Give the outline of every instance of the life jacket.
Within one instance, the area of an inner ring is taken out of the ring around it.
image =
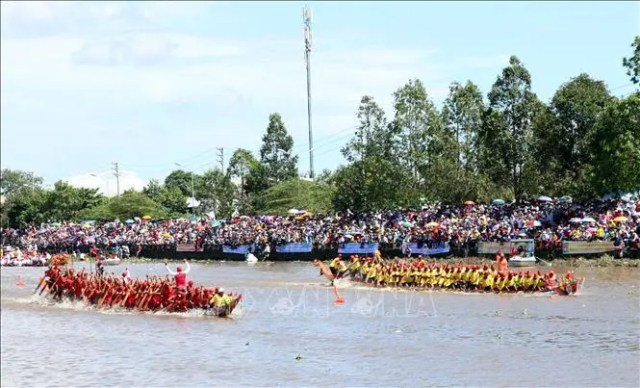
[[[179,287],[186,287],[186,275],[184,272],[180,272],[174,276],[175,278],[176,286]]]

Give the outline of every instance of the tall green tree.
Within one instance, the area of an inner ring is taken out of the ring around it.
[[[576,196],[583,196],[588,195],[590,182],[586,172],[592,161],[592,155],[588,140],[591,134],[595,129],[596,122],[612,98],[603,82],[594,80],[586,74],[581,74],[561,86],[553,97],[548,110],[544,110],[541,120],[536,120],[534,127],[536,142],[536,154],[542,168],[549,167],[553,183],[549,189],[557,195],[570,194]]]
[[[445,101],[442,114],[445,127],[447,132],[454,140],[454,150],[456,162],[456,170],[474,169],[477,141],[476,139],[482,123],[482,117],[486,108],[479,88],[472,81],[468,81],[465,85],[455,82],[449,87],[449,95]]]
[[[245,149],[237,148],[230,159],[227,174],[232,178],[238,178],[240,181],[241,194],[247,194],[246,179],[251,172],[252,167],[259,163],[255,158],[251,152]]]
[[[353,162],[364,159],[368,156],[373,155],[389,160],[394,160],[396,151],[393,128],[389,125],[384,111],[371,96],[363,96],[358,109],[357,116],[359,123],[354,137],[341,150],[342,154],[349,162]]]
[[[442,127],[440,117],[425,88],[421,81],[417,79],[412,79],[394,93],[394,104],[395,114],[393,126],[399,137],[399,150],[402,154],[402,160],[409,168],[414,178],[414,186],[420,182],[419,171],[431,161],[429,149],[430,143],[435,135]]]
[[[468,199],[478,199],[481,195],[481,180],[477,170],[476,150],[477,138],[482,122],[482,116],[485,108],[481,92],[476,85],[469,81],[464,85],[454,82],[450,87],[450,93],[445,101],[442,113],[443,128],[439,131],[434,131],[434,137],[430,146],[431,160],[427,173],[429,182],[428,191],[434,199],[449,202],[458,203]]]
[[[156,203],[164,209],[165,209],[168,216],[179,217],[186,215],[189,211],[187,198],[179,188],[174,186],[164,186],[160,188],[157,198],[153,201]]]
[[[415,205],[416,192],[411,185],[413,179],[408,169],[397,162],[391,161],[375,156],[370,156],[362,161],[357,161],[346,166],[339,167],[334,175],[335,189],[333,204],[337,210],[350,210],[357,213],[374,211],[381,209],[397,209],[411,204]]]
[[[172,171],[165,179],[164,182],[164,186],[168,189],[172,189],[176,188],[180,190],[182,194],[186,197],[191,197],[197,183],[196,180],[199,179],[198,175],[192,172],[188,172],[180,169]]]
[[[260,161],[266,167],[266,172],[270,185],[289,179],[297,177],[297,166],[298,156],[292,154],[293,142],[293,138],[288,133],[281,116],[277,113],[274,113],[269,116],[269,123],[265,134],[262,139],[262,145],[260,151]]]
[[[628,58],[623,58],[623,65],[627,70],[627,74],[630,78],[632,83],[636,85],[640,85],[640,35],[638,35],[634,38],[634,42],[630,45],[633,49],[633,55]]]
[[[206,211],[213,210],[217,218],[226,218],[230,217],[234,209],[234,203],[236,190],[229,176],[224,174],[220,169],[215,168],[208,170],[202,175],[201,184],[199,188],[199,196],[202,208]]]
[[[531,77],[528,71],[516,56],[512,56],[507,66],[498,77],[489,94],[489,109],[485,112],[483,122],[478,138],[483,169],[487,172],[494,182],[512,189],[514,197],[518,200],[523,199],[524,191],[523,172],[526,168],[525,163],[531,160],[532,125],[538,105],[537,98],[531,90]]]
[[[157,179],[151,179],[148,183],[143,189],[143,194],[147,195],[148,197],[157,202],[159,201],[160,194],[163,188],[163,187]]]
[[[609,104],[598,119],[596,126],[589,139],[592,152],[594,156],[594,161],[591,174],[592,178],[592,183],[598,194],[640,191],[640,93],[635,93],[622,100],[613,99]]]

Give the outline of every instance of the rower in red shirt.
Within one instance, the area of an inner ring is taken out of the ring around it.
[[[165,267],[172,276],[173,274],[176,284],[177,289],[186,290],[187,282],[187,275],[190,271],[190,267],[188,262],[185,258],[183,262],[187,265],[185,271],[181,266],[177,266],[176,271],[178,272],[174,272],[169,268],[167,263],[165,261]]]

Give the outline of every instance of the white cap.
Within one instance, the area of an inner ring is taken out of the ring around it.
[[[220,293],[225,291],[224,288],[222,288],[222,287],[218,289],[219,294]]]

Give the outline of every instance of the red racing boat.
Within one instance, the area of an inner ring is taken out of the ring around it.
[[[70,267],[58,265],[55,261],[45,272],[34,292],[44,293],[55,301],[72,300],[82,301],[86,304],[102,308],[122,308],[130,310],[158,312],[185,312],[198,309],[204,311],[206,316],[226,317],[230,315],[243,298],[240,294],[224,293],[222,288],[207,288],[203,286],[195,286],[191,280],[185,288],[177,288],[172,280],[167,277],[148,276],[144,279],[130,279],[123,274],[122,278],[110,275],[92,274],[88,273],[83,270],[77,271]]]

